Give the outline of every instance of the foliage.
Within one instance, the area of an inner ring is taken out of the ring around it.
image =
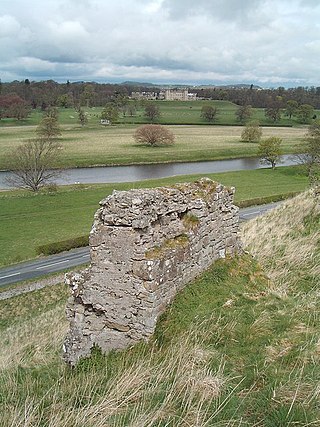
[[[261,163],[266,164],[271,164],[272,169],[275,169],[276,164],[280,162],[280,157],[282,153],[281,148],[282,139],[277,137],[271,137],[269,138],[264,140],[259,143],[258,154],[261,160]]]
[[[8,179],[9,184],[18,188],[24,188],[36,192],[49,183],[60,174],[59,170],[52,169],[59,155],[60,145],[55,141],[45,138],[31,140],[21,145],[9,156],[8,163],[8,169],[11,171],[11,175]]]
[[[252,115],[253,114],[251,105],[249,105],[245,104],[245,105],[239,107],[236,112],[236,117],[239,122],[243,124],[244,123],[251,119]]]
[[[138,128],[135,132],[133,136],[136,142],[142,144],[146,144],[151,146],[155,146],[172,145],[175,138],[173,133],[168,129],[164,126],[160,125],[151,124],[149,125],[145,125]]]
[[[161,114],[160,111],[159,106],[158,106],[153,103],[148,102],[145,107],[145,116],[149,121],[153,122],[159,119]]]
[[[297,115],[300,122],[305,124],[308,123],[309,123],[313,116],[314,112],[314,110],[312,106],[308,104],[302,104],[298,109],[297,111]]]
[[[117,107],[115,105],[111,104],[107,104],[102,111],[100,117],[102,120],[106,120],[110,122],[112,124],[118,121],[119,115],[119,111]]]
[[[10,94],[6,95],[0,96],[0,118],[13,118],[19,120],[25,119],[29,116],[30,112],[30,108],[25,100],[19,96],[15,94]]]
[[[310,185],[317,185],[320,179],[320,120],[318,119],[311,124],[308,129],[305,139],[304,143],[300,145],[296,157],[298,161],[304,168],[309,179]]]
[[[259,142],[262,136],[262,130],[257,121],[253,121],[248,123],[244,129],[241,134],[241,141],[253,143],[254,142]]]
[[[289,116],[290,119],[297,114],[298,109],[299,105],[297,101],[293,100],[288,100],[286,106],[285,114],[288,116]]]
[[[81,126],[85,126],[88,122],[88,120],[87,116],[83,110],[84,109],[79,108],[78,113],[78,121],[80,122]]]
[[[84,236],[81,236],[65,240],[38,246],[36,250],[38,254],[46,255],[50,255],[60,253],[64,251],[67,251],[74,248],[84,247],[89,245],[89,239],[88,235]]]
[[[265,116],[269,119],[274,122],[278,122],[281,118],[281,110],[279,106],[272,106],[265,109]]]
[[[49,139],[54,139],[61,135],[61,129],[58,122],[58,113],[56,109],[50,109],[48,110],[47,110],[40,122],[36,130],[36,132],[40,138]]]
[[[218,111],[217,107],[215,107],[211,105],[203,105],[202,109],[201,110],[201,117],[205,120],[211,122],[215,121],[217,118]]]

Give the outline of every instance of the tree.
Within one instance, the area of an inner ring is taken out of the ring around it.
[[[27,118],[30,112],[30,109],[25,101],[19,96],[15,94],[9,94],[7,95],[0,96],[0,106],[1,116],[4,118],[15,118],[19,120]]]
[[[133,137],[137,143],[150,145],[150,146],[173,145],[175,137],[173,133],[168,129],[164,126],[160,125],[151,124],[147,125],[144,125],[138,128],[135,132]]]
[[[276,164],[280,162],[281,151],[281,147],[282,139],[277,137],[271,137],[265,140],[264,140],[259,143],[258,154],[261,160],[261,163],[266,164],[271,164],[272,169],[274,170],[276,165]]]
[[[80,108],[79,107],[78,114],[78,121],[80,122],[81,126],[85,126],[88,122],[88,118],[85,112]]]
[[[19,188],[24,188],[36,192],[41,188],[53,182],[54,178],[59,177],[60,171],[52,168],[58,159],[61,146],[55,141],[41,138],[30,140],[17,148],[16,150],[9,155],[8,164],[8,168],[11,172],[11,176],[7,180],[10,185]]]
[[[57,116],[56,118],[55,114],[53,109],[49,114],[50,115],[45,114],[39,124],[36,130],[36,132],[40,138],[46,139],[50,140],[56,138],[61,135],[61,130],[58,121]]]
[[[152,103],[147,103],[147,104],[145,107],[145,117],[152,122],[159,119],[160,115],[160,110],[158,106]]]
[[[251,118],[252,114],[252,109],[251,105],[242,105],[244,106],[239,106],[239,107],[235,114],[238,121],[243,124],[244,123]]]
[[[201,117],[207,121],[212,122],[216,120],[218,112],[218,110],[217,108],[210,105],[203,105],[202,109],[201,110]]]
[[[308,104],[302,104],[298,109],[297,114],[298,118],[301,123],[309,123],[314,113],[314,110],[312,106]]]
[[[248,123],[244,129],[241,134],[241,141],[253,143],[254,142],[259,142],[262,136],[262,130],[257,121],[253,121]]]
[[[272,121],[275,122],[279,121],[281,118],[281,110],[279,106],[271,106],[273,107],[266,108],[265,111],[265,116]]]
[[[119,115],[119,111],[117,107],[111,104],[107,104],[102,111],[100,117],[102,120],[106,120],[110,122],[111,124],[116,122],[118,119]]]
[[[320,120],[316,120],[309,126],[308,131],[306,135],[304,143],[299,146],[299,152],[296,156],[298,161],[304,168],[309,179],[311,185],[315,184],[319,181],[320,177]]]
[[[297,114],[297,111],[299,106],[297,101],[293,100],[288,100],[286,105],[286,109],[285,113],[290,119]]]

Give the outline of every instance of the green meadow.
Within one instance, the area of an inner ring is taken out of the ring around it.
[[[97,165],[121,165],[128,164],[200,161],[231,158],[257,156],[257,144],[240,142],[243,126],[220,126],[176,125],[168,126],[175,136],[175,144],[167,147],[152,147],[136,144],[133,137],[137,125],[121,125],[105,127],[95,123],[82,127],[75,122],[74,124],[62,124],[62,135],[59,139],[62,147],[60,155],[54,166],[63,168],[80,167],[87,167]],[[6,159],[11,151],[25,141],[35,136],[36,126],[14,126],[0,128],[0,169],[6,169]],[[263,137],[277,136],[283,139],[282,148],[284,153],[293,153],[302,141],[306,132],[306,128],[270,127],[263,127]]]
[[[35,194],[25,191],[4,191],[0,193],[0,227],[1,231],[0,240],[0,265],[6,265],[36,257],[38,246],[73,238],[88,234],[91,228],[94,212],[99,208],[99,201],[111,193],[113,189],[124,190],[169,185],[179,182],[193,181],[199,178],[203,175],[187,175],[155,180],[148,180],[134,183],[68,186],[60,187],[57,192],[51,193],[44,191]],[[280,167],[273,171],[268,169],[210,174],[205,175],[212,179],[221,182],[225,185],[236,187],[235,203],[239,203],[245,201],[254,203],[262,199],[272,197],[276,198],[302,191],[308,186],[307,178],[301,174],[298,167]]]

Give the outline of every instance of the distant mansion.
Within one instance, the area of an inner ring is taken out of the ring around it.
[[[187,88],[182,90],[176,89],[167,89],[159,92],[132,92],[131,97],[133,99],[139,100],[143,99],[152,100],[168,100],[172,101],[176,100],[185,101],[194,100],[198,97],[196,93],[189,93]]]

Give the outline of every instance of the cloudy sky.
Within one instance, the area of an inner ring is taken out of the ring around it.
[[[0,0],[0,77],[2,81],[21,80],[27,78],[31,80],[53,79],[57,81],[78,81],[119,82],[129,80],[159,83],[218,84],[241,83],[255,83],[267,87],[320,86],[320,0],[27,0]]]

